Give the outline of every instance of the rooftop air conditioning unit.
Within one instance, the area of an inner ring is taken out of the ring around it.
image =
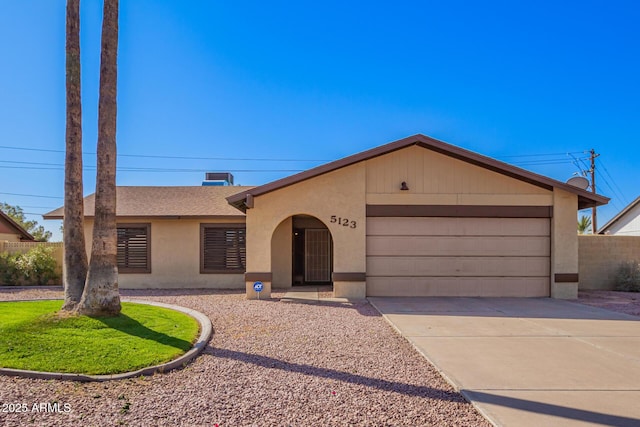
[[[234,181],[233,180],[233,175],[228,172],[207,172],[205,175],[205,179],[202,183],[203,186],[232,186]]]

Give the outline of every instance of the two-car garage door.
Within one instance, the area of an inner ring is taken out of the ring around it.
[[[479,218],[457,217],[369,217],[367,221],[367,296],[505,296],[534,297],[549,296],[550,256],[550,218]]]

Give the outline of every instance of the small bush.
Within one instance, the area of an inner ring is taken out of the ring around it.
[[[11,285],[16,285],[20,281],[21,275],[18,269],[17,260],[20,254],[10,253],[6,252],[2,252],[0,255],[0,284]]]
[[[53,255],[53,248],[39,246],[34,248],[23,254],[17,253],[13,254],[5,253],[0,254],[0,284],[11,285],[45,285],[58,279],[58,275],[56,271],[57,263]]]
[[[630,261],[628,262],[624,262],[620,264],[616,277],[615,285],[615,289],[620,291],[635,292],[640,292],[640,262],[634,261]]]

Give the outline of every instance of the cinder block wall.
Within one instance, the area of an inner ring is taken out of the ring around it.
[[[640,261],[640,236],[580,235],[578,239],[579,253],[579,290],[610,290],[614,288],[614,280],[620,263],[626,261]]]

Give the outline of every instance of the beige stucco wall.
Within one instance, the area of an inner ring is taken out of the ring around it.
[[[577,208],[577,195],[561,190],[550,191],[429,150],[413,146],[315,177],[254,198],[254,207],[247,210],[247,271],[253,273],[272,273],[273,287],[289,286],[291,281],[291,223],[286,219],[302,214],[314,216],[324,222],[331,232],[334,246],[334,272],[366,272],[366,204],[447,205],[554,206],[551,233],[551,296],[559,298],[572,298],[577,292],[577,283],[555,283],[554,274],[578,274],[578,251],[575,220]],[[330,222],[332,215],[357,222],[356,229]],[[400,191],[401,181],[407,182],[410,191]],[[247,281],[248,297],[257,296],[250,289],[251,284]],[[363,283],[354,284],[361,293]],[[265,283],[266,289],[270,289],[271,283]],[[350,283],[339,283],[341,288]]]
[[[274,236],[274,232],[282,222],[295,215],[311,215],[323,222],[331,232],[334,251],[333,272],[364,272],[366,267],[365,248],[366,205],[365,200],[365,165],[360,163],[349,167],[327,173],[259,196],[254,199],[254,208],[247,210],[247,272],[258,273],[271,272],[278,285],[288,285],[280,280],[287,280],[284,257],[291,263],[290,231],[287,246],[277,251],[272,251],[272,236],[277,243],[285,240],[285,224]],[[341,225],[331,222],[332,215],[355,222],[355,227]],[[249,292],[249,297],[256,296]]]
[[[243,218],[227,220],[195,219],[142,219],[119,219],[118,224],[143,223],[151,223],[150,235],[151,243],[151,274],[141,274],[123,273],[119,274],[119,287],[125,289],[152,288],[201,288],[224,289],[244,289],[244,274],[200,274],[200,224],[223,223],[244,223]],[[90,254],[93,222],[92,218],[85,221],[85,236],[88,254]]]
[[[570,299],[577,298],[578,282],[555,282],[555,274],[578,274],[578,244],[577,235],[576,214],[578,207],[578,202],[577,195],[556,188],[553,193],[554,199],[554,207],[551,231],[551,297],[556,298]]]
[[[450,157],[417,146],[413,146],[366,161],[366,200],[368,204],[457,205],[549,206],[553,204],[553,195],[550,191]],[[409,191],[400,191],[400,186],[403,181],[407,183]]]
[[[577,273],[577,243],[575,239],[575,215],[577,207],[577,196],[564,192],[560,194],[453,158],[442,154],[414,146],[391,153],[367,161],[367,204],[420,205],[551,206],[560,203],[559,207],[554,209],[554,215],[551,239],[552,244],[556,244],[555,251],[552,255],[552,271]],[[407,184],[409,191],[401,191],[400,186],[404,180]],[[568,231],[574,235],[567,238]],[[556,296],[561,297],[560,292],[555,292]],[[553,273],[550,274],[551,284],[553,279]],[[561,289],[566,290],[564,284]],[[554,259],[554,253],[558,258]]]
[[[586,290],[609,290],[614,288],[615,284],[614,280],[619,266],[622,262],[631,261],[640,262],[640,236],[619,236],[597,235],[582,235],[578,237],[579,259],[579,288]]]
[[[292,218],[287,218],[279,224],[274,233],[271,241],[272,261],[272,284],[273,288],[289,288],[292,284]]]

